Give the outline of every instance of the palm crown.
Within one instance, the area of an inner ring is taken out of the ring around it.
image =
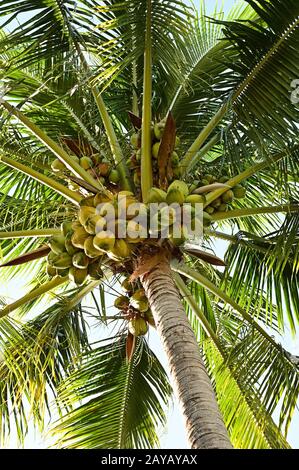
[[[0,140],[2,277],[31,275],[30,293],[10,305],[2,298],[0,383],[1,433],[4,440],[14,420],[20,439],[25,437],[30,413],[41,428],[52,397],[59,415],[52,430],[63,447],[110,448],[154,447],[158,445],[158,425],[165,422],[165,407],[172,393],[165,370],[148,345],[146,334],[149,326],[157,328],[168,356],[185,418],[191,447],[230,447],[209,383],[207,391],[216,425],[210,441],[197,437],[205,427],[205,417],[188,407],[194,398],[191,373],[189,392],[183,382],[188,380],[187,361],[195,367],[194,394],[207,369],[231,443],[242,448],[288,448],[286,436],[299,395],[299,362],[272,337],[284,333],[286,324],[295,334],[299,316],[298,279],[298,203],[296,183],[298,174],[298,110],[290,98],[292,80],[298,79],[299,1],[249,0],[233,10],[227,19],[218,11],[213,19],[205,17],[204,2],[199,13],[179,1],[144,0],[102,1],[0,1],[0,12],[6,27],[1,32],[1,127]],[[201,202],[204,206],[204,237],[202,250],[172,236],[163,241],[150,236],[111,242],[99,238],[94,226],[107,214],[96,214],[95,205],[117,200],[119,193],[146,208],[150,202]],[[84,300],[87,296],[93,303],[102,326],[94,343],[87,328],[92,309]],[[118,314],[106,314],[105,296],[109,288],[117,293]],[[214,241],[229,241],[224,263],[212,253]],[[41,314],[30,315],[31,308],[41,308],[40,300],[52,301]],[[168,305],[159,283],[173,292],[173,305]],[[271,417],[277,408],[281,412],[278,426]],[[15,24],[25,11],[31,16]]]

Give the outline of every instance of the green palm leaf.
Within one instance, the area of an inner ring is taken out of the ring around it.
[[[201,8],[192,22],[192,28],[186,39],[186,47],[183,51],[185,56],[182,65],[184,71],[182,80],[177,79],[170,89],[169,102],[180,131],[184,137],[184,143],[191,144],[198,135],[199,129],[203,128],[217,111],[223,98],[223,91],[222,86],[227,68],[227,61],[234,61],[234,53],[228,46],[228,42],[224,40],[224,36],[221,24],[212,21],[206,17],[205,2],[201,2]],[[247,7],[243,10],[240,5],[231,10],[229,17],[234,18],[253,18],[257,15]],[[224,12],[216,7],[213,13],[213,18],[223,18]]]
[[[13,422],[17,427],[19,440],[23,441],[27,431],[28,420],[32,412],[36,423],[42,428],[44,423],[45,414],[57,386],[72,365],[79,354],[88,347],[86,327],[80,307],[76,303],[76,298],[80,300],[80,294],[76,292],[63,298],[32,320],[22,324],[9,318],[1,319],[1,327],[0,344],[1,350],[0,373],[0,386],[1,434],[3,441],[8,434]]]
[[[267,300],[265,306],[267,315],[271,323],[273,305],[276,304],[279,327],[283,332],[287,320],[294,334],[299,317],[298,276],[298,243],[297,239],[298,227],[298,215],[289,218],[292,222],[288,238],[282,230],[283,237],[275,237],[257,240],[249,234],[245,234],[243,239],[241,232],[238,239],[229,246],[226,256],[226,260],[228,264],[227,275],[231,277],[225,283],[227,293],[234,298],[245,308],[253,308],[258,316],[261,305],[261,296],[265,295]]]
[[[213,380],[218,402],[233,444],[238,448],[288,448],[289,446],[262,403],[262,398],[254,387],[239,380],[238,371],[238,363],[230,363],[230,349],[238,337],[240,329],[244,327],[231,312],[229,319],[225,313],[223,307],[217,304],[217,299],[212,300],[209,294],[200,286],[194,283],[185,287],[181,280],[177,281],[194,329],[197,333],[197,337],[203,349],[208,370]],[[227,396],[232,397],[227,401]]]
[[[258,393],[239,380],[236,366],[232,367],[221,356],[217,351],[211,341],[206,340],[203,345],[204,350],[209,372],[213,378],[218,402],[221,410],[232,441],[235,447],[246,449],[250,448],[263,449],[287,449],[291,447],[283,436],[265,408],[262,404],[262,400]]]
[[[171,391],[166,374],[158,360],[142,340],[138,340],[136,350],[130,362],[125,361],[125,339],[121,338],[118,342],[97,347],[91,354],[83,356],[81,366],[75,371],[61,384],[58,400],[63,405],[75,405],[75,409],[69,413],[59,421],[54,429],[55,435],[60,434],[59,444],[63,447],[72,448],[116,448],[120,449],[129,448],[151,448],[158,445],[157,428],[158,424],[165,424],[165,416],[162,405],[167,403]],[[83,404],[77,404],[79,400],[83,400]]]
[[[233,45],[236,56],[234,62],[229,64],[234,76],[228,74],[230,80],[240,81],[233,96],[233,107],[238,119],[243,125],[243,130],[250,135],[253,140],[260,145],[261,137],[267,140],[270,135],[278,144],[282,144],[288,139],[296,139],[298,119],[296,108],[290,101],[290,89],[292,81],[298,77],[299,68],[298,63],[294,58],[294,48],[298,47],[299,37],[299,9],[298,2],[291,0],[285,13],[280,0],[258,0],[247,1],[261,18],[255,23],[248,21],[223,22],[225,35]],[[286,122],[288,123],[286,132]]]
[[[282,435],[280,431],[284,423],[286,433],[298,399],[298,366],[296,358],[291,355],[278,345],[274,347],[271,341],[261,331],[256,331],[253,326],[227,308],[215,297],[207,312],[204,303],[199,306],[203,297],[201,290],[197,285],[191,285],[192,294],[186,289],[182,290],[189,314],[193,311],[204,330],[195,328],[198,332],[198,339],[202,345],[210,374],[213,378],[218,401],[235,447],[254,448],[288,448],[288,444]],[[280,411],[279,427],[277,427],[271,417],[275,409]],[[263,351],[263,361],[259,360],[259,351]],[[231,393],[234,399],[228,400],[224,397]],[[211,310],[214,314],[211,322]],[[246,432],[239,431],[246,428]],[[278,404],[283,400],[283,405]]]

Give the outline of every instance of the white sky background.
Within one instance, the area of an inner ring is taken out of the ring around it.
[[[184,448],[188,448],[184,426],[180,411],[175,401],[168,412],[168,420],[166,428],[161,431],[161,448],[167,449]],[[1,283],[0,288],[0,296],[6,296],[12,300],[19,298],[26,293],[26,279],[21,279],[10,281],[9,285]],[[31,429],[25,441],[25,448],[47,448],[50,442],[42,438],[40,434]],[[167,370],[167,365],[166,356],[161,346],[160,341],[155,331],[151,328],[149,340],[151,347]],[[288,438],[291,445],[295,448],[299,448],[299,434],[298,432],[299,422],[298,412],[293,422]],[[299,355],[299,343],[298,338],[295,342],[287,332],[283,342],[286,349],[292,353]],[[215,244],[215,251],[218,256],[223,257],[226,247],[226,243],[220,241]],[[207,14],[211,14],[213,11],[217,2],[214,0],[206,0]],[[237,2],[234,0],[224,0],[218,4],[223,4],[226,12]],[[11,439],[7,447],[12,448],[17,448],[16,436],[12,431]],[[194,0],[195,5],[198,6],[200,2],[199,0]],[[190,2],[186,0],[188,5]]]

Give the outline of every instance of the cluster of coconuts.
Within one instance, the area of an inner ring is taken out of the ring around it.
[[[73,243],[73,237],[77,228],[77,222],[64,222],[61,227],[61,234],[56,236],[51,237],[48,243],[51,250],[47,258],[47,273],[51,279],[56,276],[64,277],[69,276],[69,279],[77,285],[82,285],[87,279],[96,280],[103,278],[103,272],[101,268],[103,255],[101,255],[94,259],[86,254],[82,244]]]
[[[71,222],[62,223],[61,234],[50,239],[49,244],[51,251],[48,256],[47,272],[50,277],[59,276],[69,276],[70,280],[81,286],[87,278],[94,279],[100,279],[103,275],[101,267],[113,263],[122,263],[132,255],[138,244],[148,238],[168,237],[174,245],[181,246],[189,236],[188,227],[194,228],[196,217],[195,204],[204,204],[206,200],[205,194],[192,194],[197,187],[202,187],[215,182],[215,178],[207,174],[203,179],[197,182],[191,187],[181,180],[175,180],[169,186],[167,191],[154,187],[150,189],[148,196],[148,204],[155,203],[166,203],[154,216],[155,221],[149,219],[148,205],[139,202],[132,192],[122,191],[116,194],[110,193],[100,193],[82,199],[77,219]],[[219,211],[225,211],[234,198],[240,199],[245,196],[246,189],[239,185],[227,191],[219,198],[203,210],[203,226],[209,226],[212,222],[212,213]],[[173,229],[178,216],[176,210],[168,207],[174,203],[179,206],[181,224],[179,236]],[[150,222],[149,229],[142,232],[140,224],[133,220],[137,215],[144,215],[146,222]],[[120,235],[120,229],[125,232],[126,236]],[[134,204],[134,211],[128,210]],[[184,225],[187,220],[190,224],[188,226]],[[225,182],[223,177],[221,182]]]
[[[246,189],[243,185],[239,184],[228,190],[215,200],[211,202],[209,206],[205,207],[204,212],[210,215],[219,212],[226,212],[235,199],[243,199],[246,194]],[[192,184],[189,187],[189,192],[193,193],[200,188],[216,183],[220,183],[224,184],[230,179],[226,174],[218,178],[210,174],[202,174],[199,180],[194,180]],[[203,195],[204,198],[203,202],[205,202],[205,194],[208,194],[208,192]]]
[[[114,306],[124,314],[128,321],[128,331],[134,336],[143,336],[148,332],[149,324],[155,326],[154,320],[146,296],[144,289],[138,286],[134,287],[127,277],[121,285],[124,295],[120,295],[115,299]]]
[[[109,265],[113,262],[121,262],[130,257],[136,246],[142,240],[139,236],[140,231],[137,224],[132,219],[143,211],[147,214],[147,207],[138,201],[130,191],[121,191],[117,194],[109,193],[101,193],[84,198],[80,203],[77,220],[62,224],[62,235],[54,236],[48,241],[51,251],[48,256],[48,273],[51,277],[57,275],[65,276],[69,273],[70,279],[80,286],[88,276],[93,279],[100,279],[102,275],[101,265]],[[121,229],[134,234],[134,238],[123,238],[117,236]],[[128,216],[127,210],[132,203],[136,210]],[[123,209],[122,219],[118,218],[118,210]]]
[[[141,182],[141,130],[131,135],[130,141],[134,151],[131,157],[127,160],[127,164],[133,175],[133,180],[137,189],[140,188]],[[166,118],[151,125],[152,147],[152,162],[153,180],[158,182],[158,154],[166,122]],[[177,152],[180,142],[179,137],[176,136],[175,144],[175,148],[171,156],[171,166],[173,175],[173,179],[181,177],[181,171],[179,165],[179,156]]]
[[[171,226],[176,223],[177,214],[174,208],[172,211],[167,205],[174,204],[178,204],[181,208],[180,220],[191,221],[191,228],[193,228],[192,223],[195,221],[196,213],[194,206],[197,204],[203,204],[205,201],[205,196],[198,194],[192,194],[187,184],[183,181],[179,180],[174,180],[169,186],[167,192],[158,188],[154,187],[149,190],[148,197],[148,203],[166,203],[165,207],[162,207],[155,216],[157,220],[154,226],[158,226],[159,233],[162,233],[170,226],[168,238],[177,246],[181,245],[188,237],[188,230],[186,226],[182,225],[181,228],[181,236],[178,238],[173,236],[171,229]],[[211,224],[212,220],[211,215],[204,211],[203,212],[203,226],[207,226]],[[186,204],[187,206],[181,207]]]
[[[113,167],[113,166],[105,156],[100,153],[96,153],[90,156],[85,156],[79,157],[75,155],[71,155],[72,159],[74,160],[95,179],[101,182],[104,186],[116,185],[120,182],[120,175],[117,169]],[[51,164],[51,168],[53,172],[58,173],[68,174],[70,172],[65,165],[59,159],[55,159]],[[79,186],[75,183],[69,180],[68,185],[69,189],[76,191],[79,190]]]

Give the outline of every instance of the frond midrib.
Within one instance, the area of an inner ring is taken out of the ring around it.
[[[276,54],[281,46],[284,42],[292,33],[299,25],[299,15],[294,21],[284,32],[278,40],[267,52],[264,56],[254,67],[250,72],[246,78],[240,85],[235,92],[232,98],[232,103],[236,102],[239,97],[243,94],[250,85],[253,80],[255,79],[258,74],[265,66],[272,56]]]
[[[129,362],[127,366],[127,370],[126,379],[124,385],[124,393],[121,406],[120,408],[119,425],[118,439],[117,446],[118,449],[122,449],[126,448],[126,426],[127,422],[126,415],[129,402],[130,398],[130,394],[133,381],[134,374],[135,368],[135,361],[133,357]]]

